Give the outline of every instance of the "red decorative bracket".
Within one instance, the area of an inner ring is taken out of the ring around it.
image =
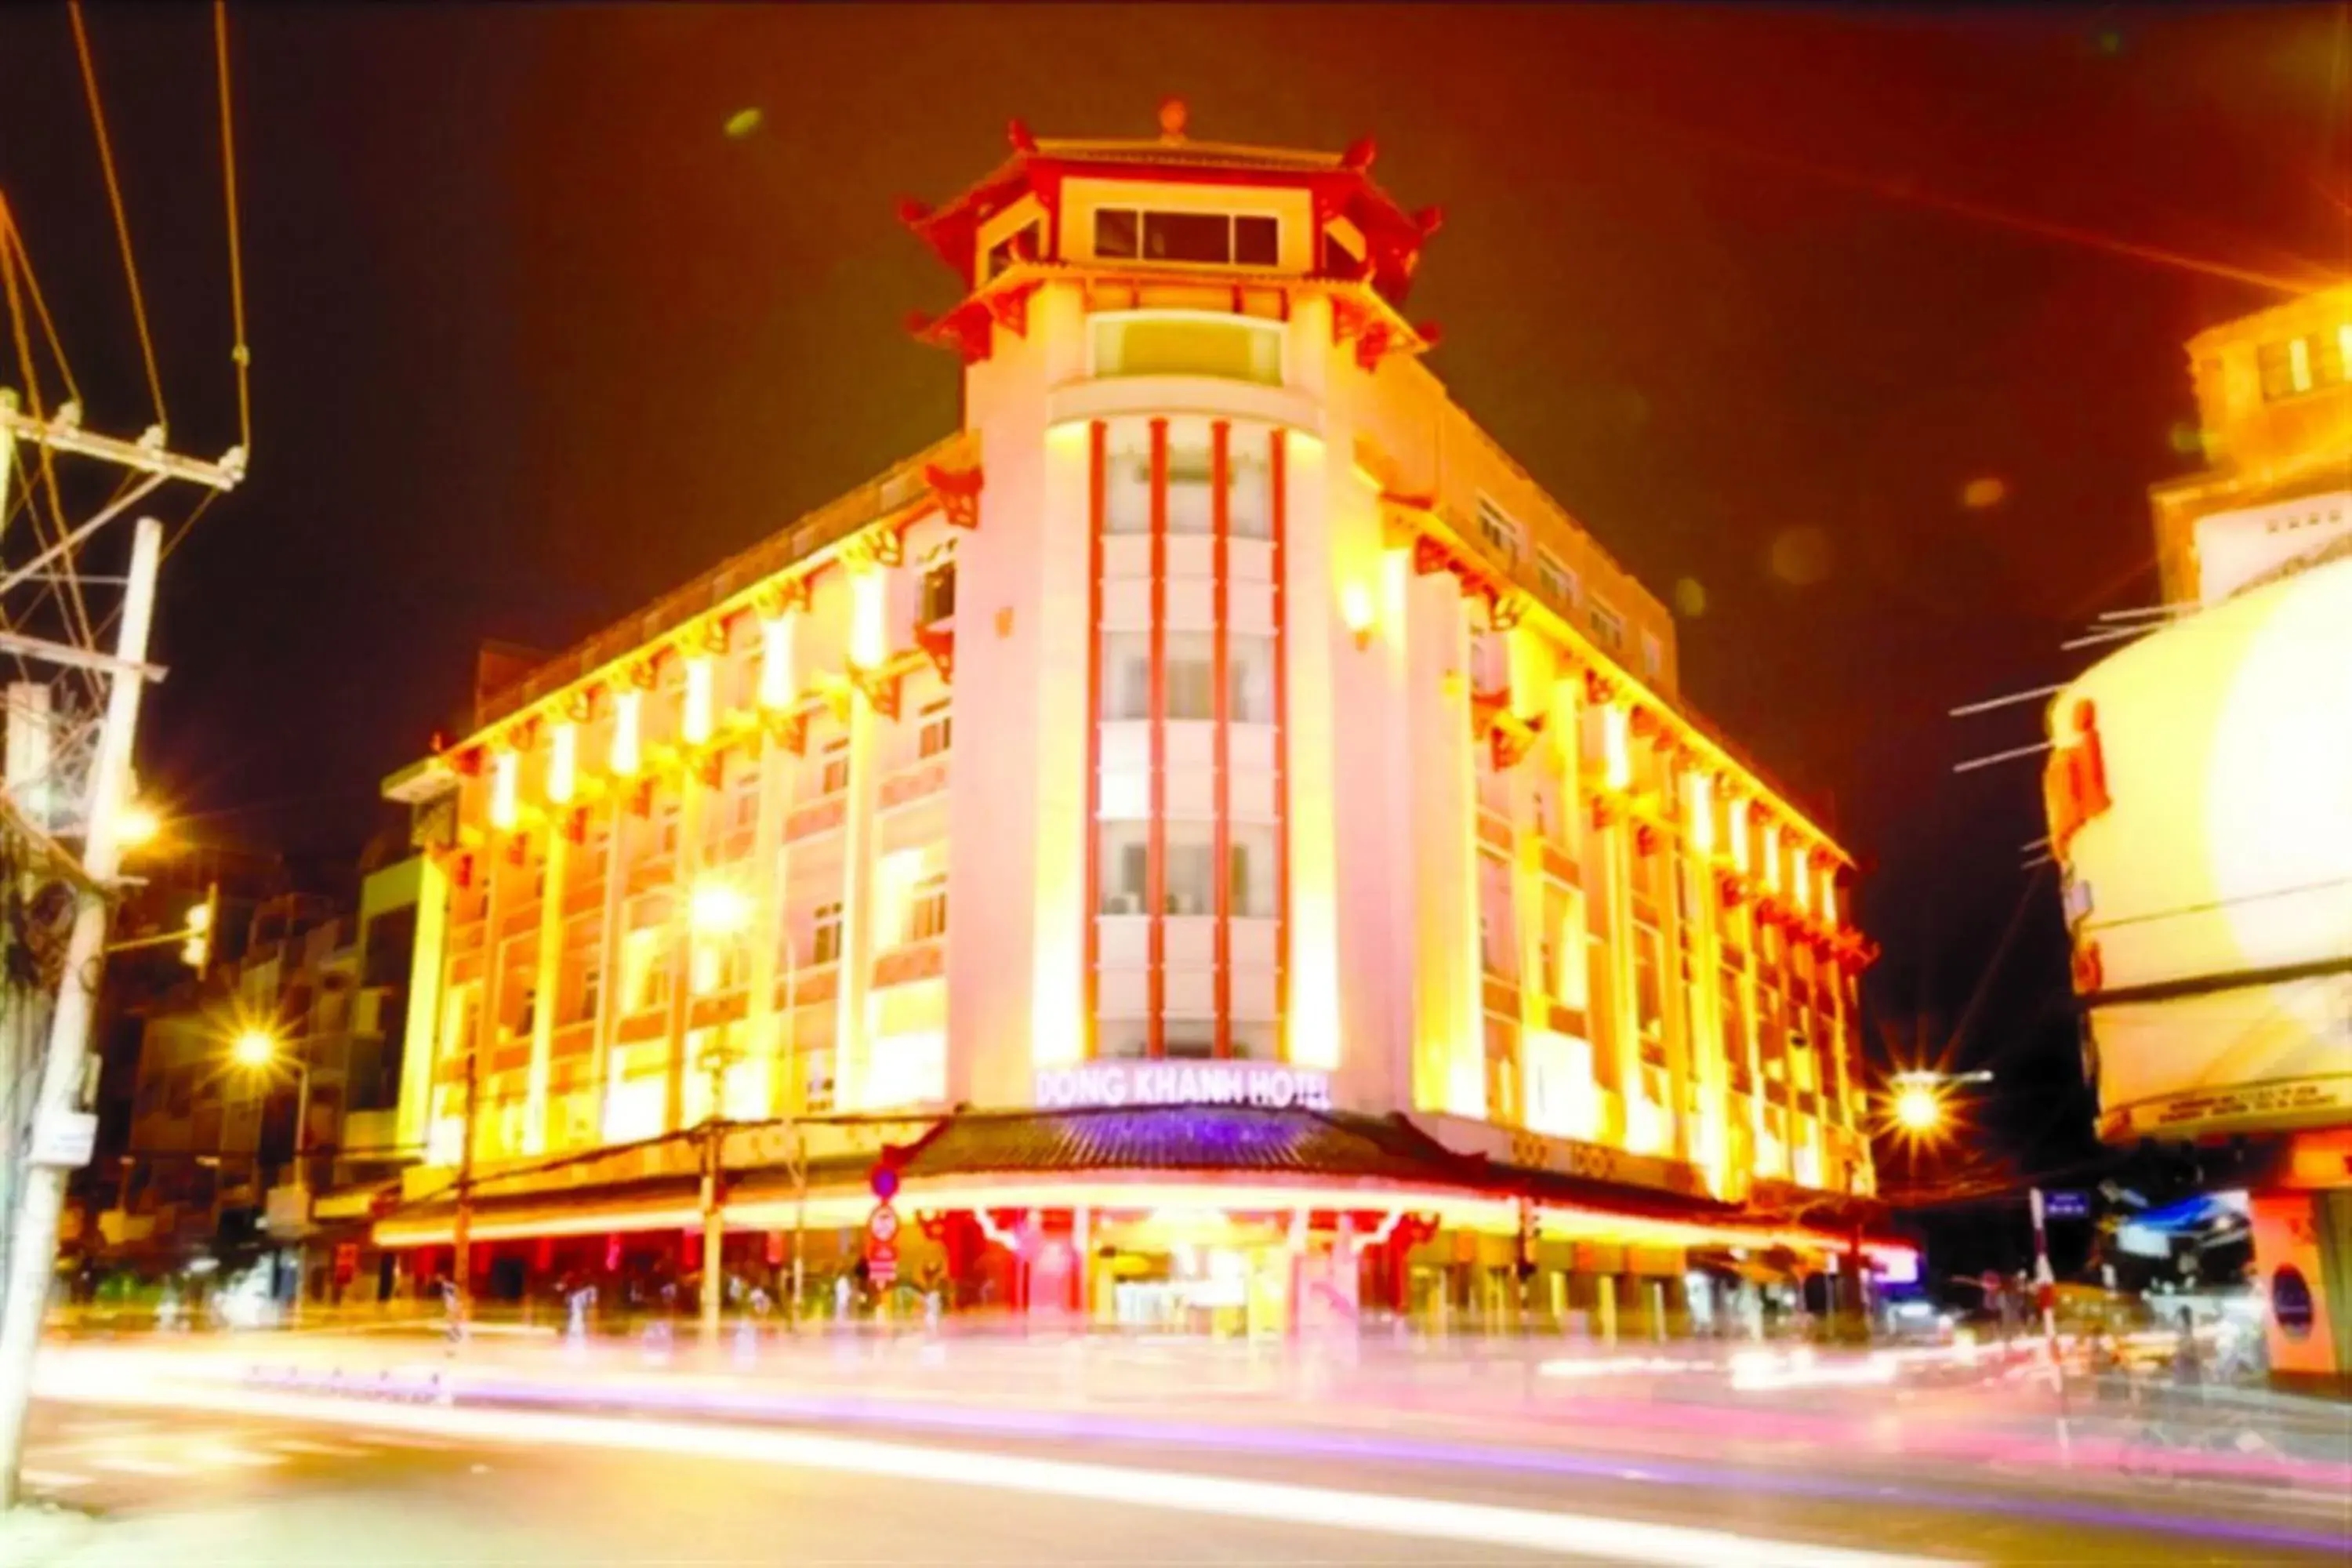
[[[806,574],[764,584],[753,599],[756,615],[763,621],[775,620],[793,608],[807,613],[812,602],[811,580]]]
[[[1645,821],[1636,825],[1633,838],[1634,846],[1638,853],[1645,858],[1656,852],[1662,841],[1662,836],[1656,825]]]
[[[1533,748],[1542,730],[1542,720],[1526,721],[1514,716],[1507,721],[1497,725],[1491,734],[1494,765],[1497,771],[1507,771],[1524,759]]]
[[[1596,668],[1588,668],[1585,672],[1586,681],[1586,694],[1588,701],[1597,704],[1609,702],[1615,695],[1615,685]]]
[[[1025,337],[1027,302],[1042,285],[1035,281],[1007,284],[984,295],[984,304],[990,320],[1018,336]]]
[[[596,700],[601,689],[593,685],[576,689],[566,701],[563,711],[566,719],[575,723],[586,723],[593,718],[596,710]]]
[[[921,652],[929,658],[942,679],[951,681],[953,677],[954,640],[953,627],[927,623],[915,630],[915,641]]]
[[[943,519],[952,526],[968,530],[977,529],[979,520],[979,499],[985,478],[978,465],[964,470],[950,470],[933,464],[925,466],[924,479],[940,506]]]
[[[651,816],[654,790],[653,780],[639,780],[631,790],[626,802],[627,809],[634,815],[641,817]]]
[[[1735,910],[1746,901],[1748,896],[1748,886],[1747,879],[1736,871],[1726,868],[1717,871],[1717,879],[1722,905],[1727,910]]]
[[[705,788],[714,790],[719,788],[723,776],[723,752],[715,748],[697,757],[692,764],[695,776]]]
[[[895,721],[900,714],[900,678],[898,672],[853,668],[852,679],[879,715]]]
[[[1444,544],[1425,533],[1417,537],[1413,545],[1412,564],[1416,575],[1425,576],[1451,570],[1454,564],[1452,556]]]
[[[780,712],[770,714],[766,721],[770,736],[797,755],[805,755],[808,728],[808,715],[803,712]]]
[[[1514,592],[1496,595],[1491,603],[1490,624],[1494,630],[1507,631],[1516,628],[1524,619],[1529,603],[1524,594]]]
[[[575,808],[565,815],[562,826],[562,835],[567,841],[575,845],[584,844],[587,835],[587,812],[583,808]]]

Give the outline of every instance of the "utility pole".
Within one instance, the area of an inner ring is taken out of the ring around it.
[[[80,887],[36,1106],[32,1143],[9,1259],[5,1298],[0,1298],[0,1511],[16,1505],[34,1362],[46,1315],[68,1173],[87,1161],[95,1119],[80,1108],[91,1027],[110,916],[110,888],[118,869],[117,818],[127,782],[143,681],[130,671],[144,664],[162,548],[163,525],[151,516],[136,524],[111,682],[90,787]],[[10,427],[0,422],[0,447],[12,443]]]
[[[452,1352],[463,1342],[471,1314],[470,1277],[470,1237],[478,1095],[478,1022],[467,1042],[465,1097],[452,1232]]]

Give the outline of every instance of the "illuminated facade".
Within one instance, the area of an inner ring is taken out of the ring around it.
[[[2352,1389],[2352,947],[2343,913],[2352,871],[2352,286],[2306,297],[2200,335],[2189,346],[2210,467],[2152,492],[2168,623],[2074,680],[2053,702],[2046,792],[2101,1104],[2101,1134],[2109,1141],[2252,1139],[2271,1148],[2272,1175],[2252,1196],[2257,1271],[2269,1296],[2271,1364],[2287,1381]]]
[[[1275,1215],[1292,1252],[1373,1244],[1470,1263],[1533,1226],[1570,1300],[1584,1276],[1654,1275],[1681,1303],[1694,1246],[1843,1247],[1800,1223],[1829,1198],[1873,1192],[1853,1012],[1867,946],[1847,922],[1847,857],[1680,707],[1671,617],[1454,404],[1421,360],[1436,334],[1401,313],[1435,213],[1405,214],[1369,179],[1370,144],[1339,156],[1193,143],[1174,114],[1156,142],[1040,142],[1015,126],[1012,159],[947,206],[906,215],[966,291],[920,331],[961,360],[966,427],[483,703],[475,733],[390,782],[434,850],[401,1132],[430,1154],[412,1191],[445,1186],[473,1102],[477,1158],[488,1172],[730,1122],[807,1119],[815,1226],[863,1216],[857,1175],[884,1138],[907,1147],[908,1200],[977,1226],[970,1250],[1149,1253],[1179,1205]],[[674,1200],[632,1211],[570,1168],[560,1205],[520,1173],[491,1240],[677,1226]],[[803,1212],[762,1174],[783,1143],[774,1128],[730,1140],[730,1225],[771,1230]],[[1121,1129],[1134,1158],[1004,1152],[1020,1121]],[[451,1229],[430,1205],[379,1232],[430,1247]],[[1293,1128],[1280,1155],[1219,1149]]]

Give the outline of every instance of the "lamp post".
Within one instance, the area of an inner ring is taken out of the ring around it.
[[[237,1065],[258,1072],[275,1067],[291,1067],[297,1079],[297,1103],[292,1157],[294,1174],[293,1183],[300,1205],[303,1232],[298,1238],[298,1273],[293,1297],[293,1311],[298,1314],[307,1279],[307,1248],[299,1244],[307,1238],[310,1201],[308,1163],[309,1153],[308,1124],[311,1081],[310,1066],[306,1057],[293,1055],[287,1044],[268,1030],[257,1026],[242,1029],[231,1042],[230,1056]]]
[[[727,1044],[722,1026],[721,1037],[708,1049],[701,1064],[709,1074],[709,1104],[702,1126],[703,1164],[700,1193],[703,1262],[699,1298],[700,1326],[705,1342],[717,1342],[723,1303],[724,1179],[723,1167],[726,1074],[738,1054]],[[698,962],[710,952],[724,957],[751,922],[754,910],[751,897],[732,880],[713,877],[696,883],[688,901],[688,928],[697,942],[712,945],[693,955]],[[706,989],[703,963],[691,964],[688,976],[697,991]],[[709,975],[714,980],[724,978],[722,963],[714,967],[723,972]]]

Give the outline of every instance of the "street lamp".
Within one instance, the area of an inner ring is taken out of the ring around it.
[[[1923,1084],[1913,1084],[1901,1089],[1895,1097],[1893,1109],[1896,1125],[1905,1131],[1916,1136],[1926,1136],[1939,1128],[1944,1119],[1944,1108],[1940,1097],[1930,1088]]]
[[[140,847],[153,841],[162,832],[161,820],[154,809],[143,803],[131,802],[121,808],[115,819],[115,834],[118,844],[125,849]]]
[[[290,1066],[297,1078],[297,1122],[293,1155],[298,1190],[308,1191],[308,1110],[310,1088],[310,1064],[304,1058],[289,1056],[283,1042],[266,1028],[248,1025],[233,1037],[230,1047],[231,1059],[237,1065],[256,1071],[278,1065]]]

